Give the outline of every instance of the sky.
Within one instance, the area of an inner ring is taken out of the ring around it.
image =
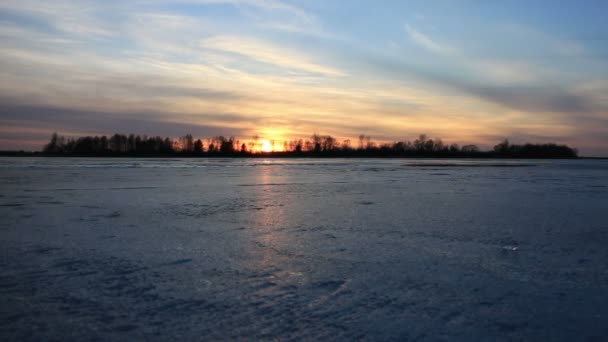
[[[587,156],[608,156],[608,1],[512,1],[288,0],[52,0],[1,0],[0,5],[0,150],[14,149],[39,150],[54,131],[67,136],[130,133],[178,137],[189,133],[196,137],[231,136],[246,140],[254,136],[275,140],[309,137],[312,133],[330,134],[340,141],[367,134],[377,141],[414,140],[420,133],[442,138],[445,143],[473,143],[487,149],[507,137],[513,142],[553,142],[571,145]]]

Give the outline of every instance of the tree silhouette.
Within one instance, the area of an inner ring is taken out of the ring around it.
[[[472,154],[470,153],[475,153],[479,152],[479,150],[478,146],[470,144],[468,145],[464,145],[461,150],[462,152]]]
[[[197,139],[194,143],[194,153],[198,155],[202,154],[203,152],[203,143],[201,139]]]
[[[494,146],[493,150],[497,153],[502,154],[508,153],[509,152],[510,144],[508,139],[505,139],[504,141]]]
[[[182,150],[188,153],[190,153],[194,152],[194,139],[192,135],[190,134],[188,134],[180,138],[180,141],[182,146]]]
[[[162,155],[202,156],[254,157],[258,156],[299,157],[313,156],[318,157],[460,157],[483,158],[577,158],[577,150],[564,145],[558,145],[553,143],[541,144],[526,144],[520,145],[512,144],[506,139],[498,144],[490,151],[482,152],[477,145],[468,144],[461,147],[457,144],[446,145],[440,138],[430,139],[425,134],[421,134],[412,142],[406,140],[377,144],[368,136],[363,134],[359,136],[359,148],[353,149],[348,139],[339,144],[335,138],[330,135],[313,134],[310,140],[303,141],[302,139],[283,141],[283,151],[274,151],[278,141],[272,140],[273,152],[261,153],[254,151],[255,142],[242,143],[234,137],[218,136],[208,139],[207,152],[205,154],[203,141],[189,134],[181,137],[176,141],[167,137],[114,134],[109,139],[105,136],[88,136],[76,138],[66,138],[54,132],[42,152],[48,154],[77,155],[120,156],[124,155],[135,156]]]
[[[43,151],[47,153],[58,153],[62,152],[62,148],[63,148],[61,141],[60,143],[60,138],[57,132],[54,132],[51,137],[51,140],[44,146]]]

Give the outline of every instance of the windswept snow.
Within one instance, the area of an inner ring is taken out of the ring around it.
[[[354,160],[150,159],[0,158],[0,339],[5,340],[223,340],[246,339],[283,340],[569,340],[604,339],[608,336],[608,165],[607,161],[397,160]]]

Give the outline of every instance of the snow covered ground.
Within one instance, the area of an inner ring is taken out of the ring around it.
[[[587,160],[561,161],[374,160],[122,159],[0,158],[0,340],[232,340],[236,339],[291,340],[605,340],[608,336],[608,162]]]

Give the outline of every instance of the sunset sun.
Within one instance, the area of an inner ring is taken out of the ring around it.
[[[261,151],[264,152],[272,152],[273,150],[273,148],[271,142],[267,140],[264,140],[262,144]]]
[[[0,323],[0,341],[43,340],[323,340],[334,341],[465,340],[608,340],[608,72],[608,0],[460,1],[432,0],[0,0]]]

